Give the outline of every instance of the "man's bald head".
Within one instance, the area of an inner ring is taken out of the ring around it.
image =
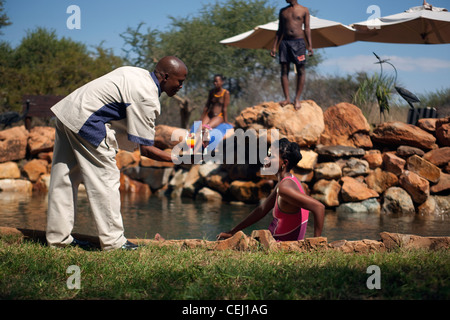
[[[182,87],[182,85],[187,76],[188,70],[186,66],[183,61],[178,58],[174,56],[166,56],[160,60],[157,64],[155,68],[155,74],[157,78],[160,83],[161,90],[171,97],[177,93]]]
[[[170,73],[187,72],[187,68],[183,61],[180,59],[174,56],[167,56],[163,58],[157,63],[157,64],[155,68],[155,72]]]

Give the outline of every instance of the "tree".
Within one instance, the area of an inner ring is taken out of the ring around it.
[[[65,38],[58,39],[54,30],[48,30],[40,27],[33,31],[29,31],[18,46],[13,49],[6,43],[0,43],[0,88],[1,86],[0,97],[4,107],[8,109],[20,110],[22,106],[22,96],[26,94],[35,95],[66,95],[88,82],[122,65],[123,60],[113,54],[111,50],[103,48],[101,44],[92,51],[88,50],[84,44]]]
[[[142,23],[135,29],[128,28],[122,36],[128,49],[125,50],[127,61],[137,66],[148,67],[165,55],[176,55],[184,61],[189,67],[189,77],[185,87],[186,94],[194,90],[204,89],[205,85],[210,83],[214,74],[220,73],[228,79],[228,86],[232,94],[237,95],[241,94],[243,82],[251,75],[263,76],[275,72],[277,65],[265,50],[252,50],[242,49],[221,45],[220,40],[249,30],[260,24],[278,19],[274,7],[269,5],[267,0],[229,0],[203,6],[198,15],[193,17],[170,17],[171,21],[168,31],[163,32],[155,30],[147,29],[147,33],[141,32]]]
[[[4,0],[0,0],[0,29],[4,27],[12,24],[9,19],[9,17],[5,14],[7,13],[3,13],[4,9]],[[2,35],[3,34],[1,30],[0,31],[0,35]]]
[[[247,92],[248,86],[255,86],[261,79],[279,76],[279,65],[277,61],[271,58],[267,50],[252,50],[226,46],[219,43],[221,40],[252,29],[257,25],[264,24],[277,19],[278,14],[275,7],[269,4],[270,0],[226,0],[204,5],[197,15],[186,17],[170,17],[171,22],[167,31],[161,31],[149,29],[142,31],[143,23],[139,24],[136,29],[129,28],[121,35],[125,42],[125,50],[127,62],[134,65],[148,68],[165,55],[176,55],[186,63],[189,69],[189,75],[181,94],[186,95],[181,99],[188,99],[190,107],[201,111],[208,92],[212,85],[212,79],[215,74],[222,74],[226,79],[226,85],[235,100]],[[177,116],[171,108],[167,108],[163,116],[172,119]],[[313,60],[309,67],[316,65],[318,60]],[[183,124],[186,119],[180,119]]]

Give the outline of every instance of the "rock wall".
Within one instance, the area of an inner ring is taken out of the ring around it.
[[[129,239],[130,241],[139,245],[172,246],[182,249],[195,249],[200,248],[208,250],[216,250],[221,251],[225,250],[248,251],[264,250],[275,252],[307,252],[323,250],[334,250],[346,253],[350,253],[365,254],[377,252],[386,252],[394,250],[447,250],[450,246],[450,237],[424,237],[413,235],[382,232],[379,240],[373,240],[367,239],[350,241],[344,240],[339,240],[329,243],[326,237],[307,238],[303,240],[278,242],[274,239],[269,230],[254,230],[250,236],[241,231],[237,232],[234,236],[226,240],[212,241],[197,239],[171,240]],[[0,239],[4,238],[8,241],[13,241],[29,239],[46,244],[45,231],[0,227]],[[98,237],[74,234],[77,239],[88,241],[100,248],[100,245]]]
[[[450,213],[450,117],[442,119],[421,119],[417,127],[400,122],[387,122],[371,128],[358,107],[347,103],[340,103],[324,111],[312,100],[302,102],[302,107],[298,112],[290,105],[283,108],[277,103],[269,102],[244,109],[235,121],[235,128],[244,130],[277,129],[282,137],[295,141],[301,146],[303,158],[292,172],[301,182],[309,194],[323,203],[329,208],[345,212],[372,212],[388,214],[417,214],[425,218],[439,218]],[[116,162],[121,172],[121,191],[146,196],[153,194],[175,197],[193,197],[205,201],[225,201],[257,203],[267,196],[276,185],[275,176],[261,176],[258,165],[238,164],[213,164],[177,165],[155,161],[141,156],[138,151],[134,152],[119,151]],[[23,126],[0,131],[0,192],[46,192],[48,188],[54,139],[54,128],[37,127],[28,132]],[[174,128],[162,125],[157,127],[158,137],[158,146],[170,151],[178,142],[169,141]]]

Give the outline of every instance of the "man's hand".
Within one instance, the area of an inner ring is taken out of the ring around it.
[[[274,59],[276,56],[276,49],[272,49],[270,52],[270,54]]]
[[[153,146],[149,146],[141,145],[140,147],[141,155],[142,155],[151,159],[159,161],[169,162],[173,162],[172,156],[171,153],[166,152],[158,148]]]
[[[314,52],[312,48],[309,48],[308,51],[308,56],[313,56],[314,54]]]

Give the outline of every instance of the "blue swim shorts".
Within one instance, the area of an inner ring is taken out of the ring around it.
[[[300,66],[306,63],[306,46],[305,42],[303,38],[297,39],[283,39],[280,44],[279,51],[279,63],[293,63]]]

